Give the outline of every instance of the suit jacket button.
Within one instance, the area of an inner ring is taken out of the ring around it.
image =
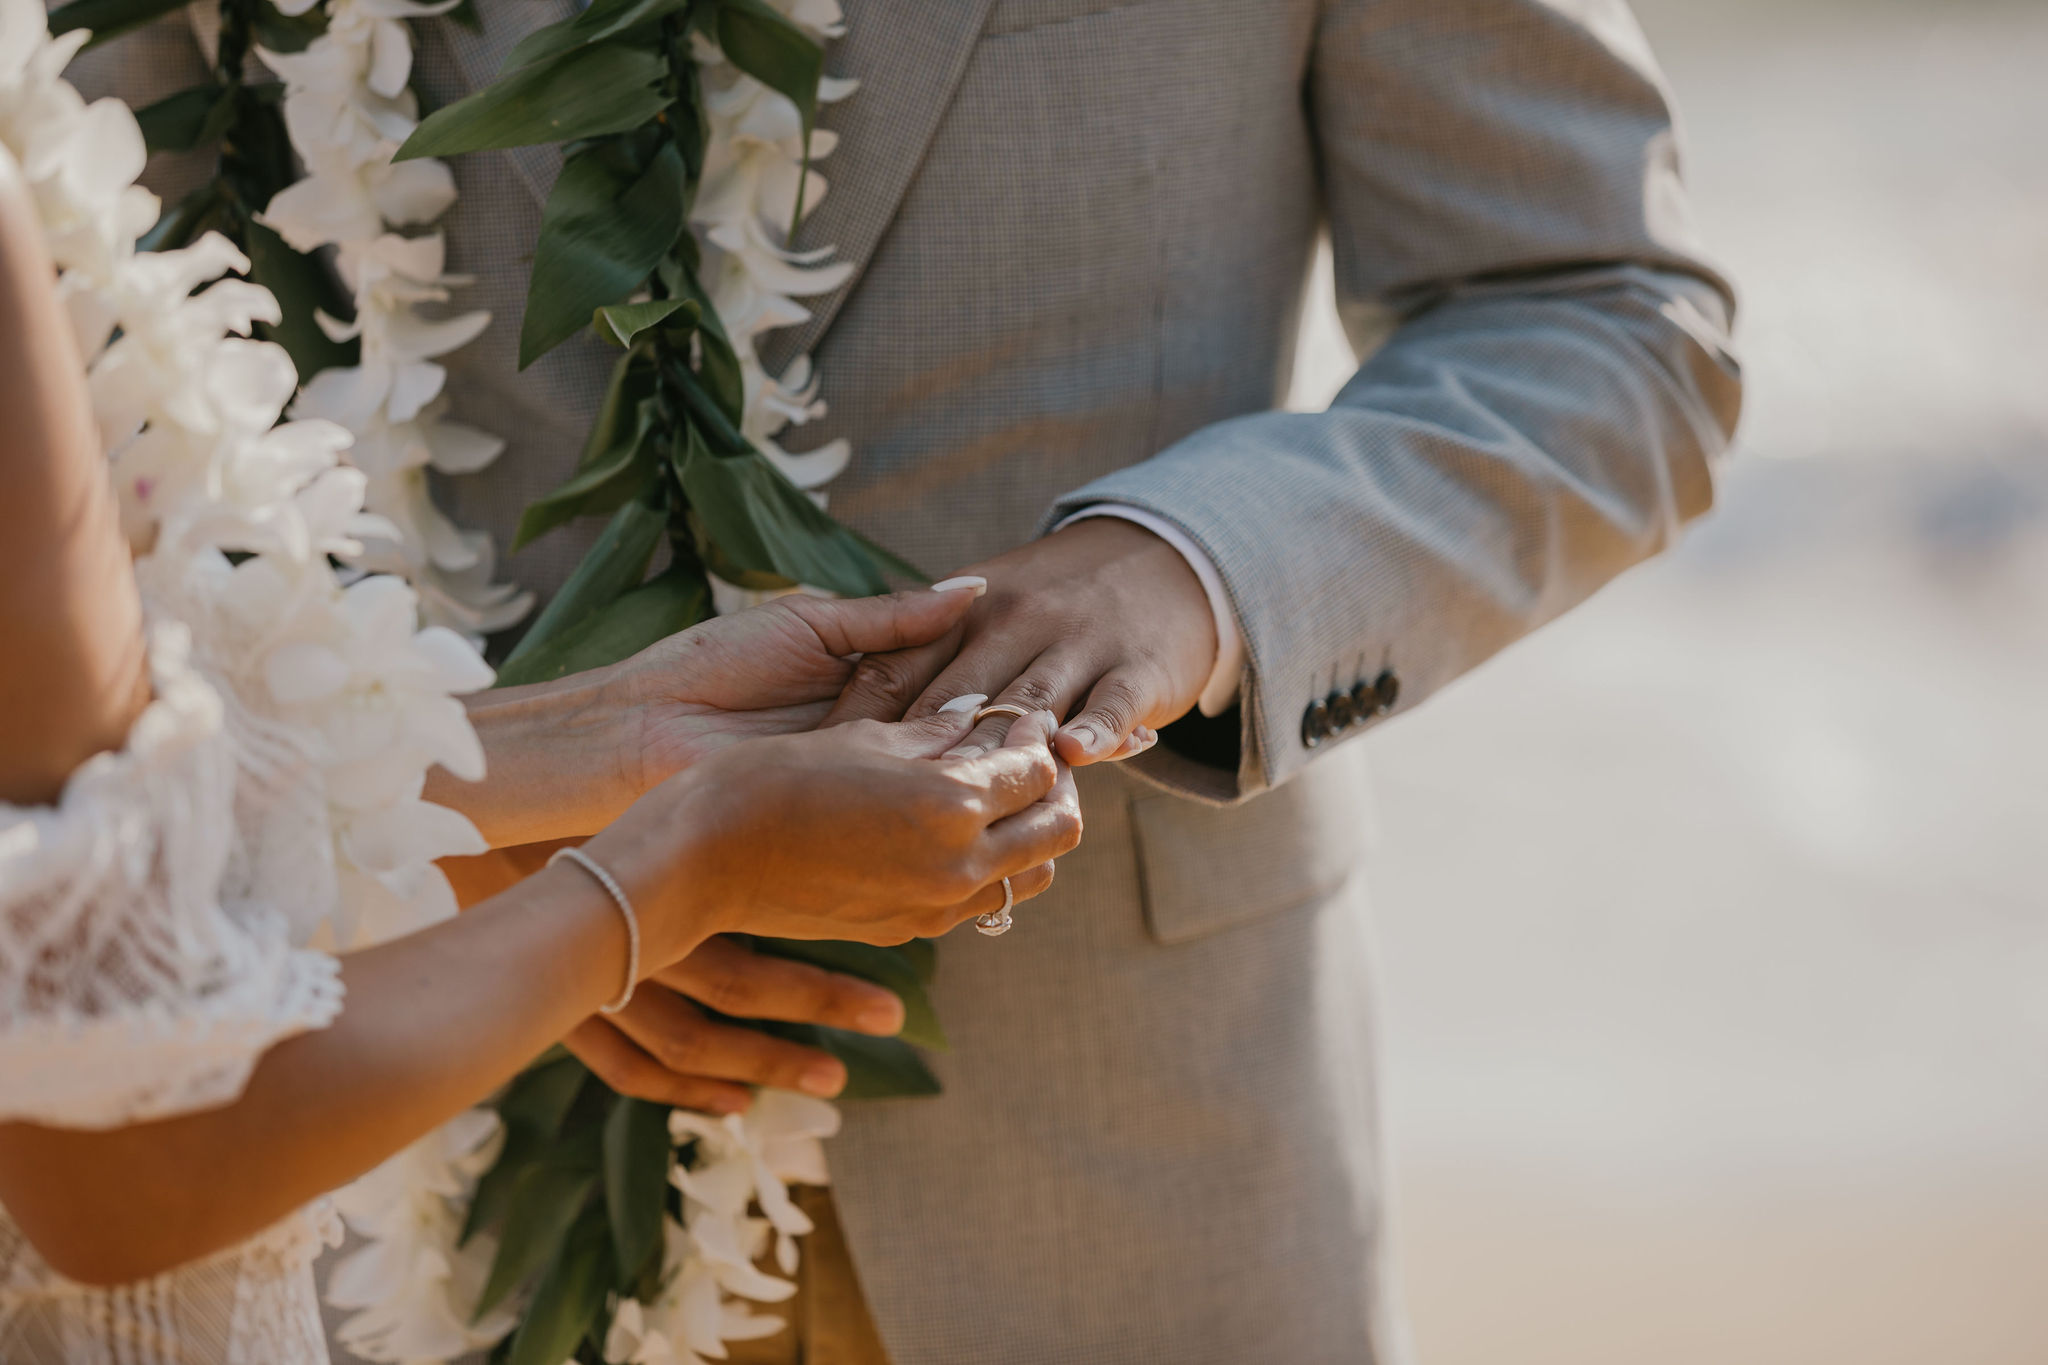
[[[1397,702],[1400,690],[1400,682],[1395,673],[1389,669],[1379,674],[1374,684],[1378,712],[1383,715],[1391,711]]]
[[[1361,723],[1380,713],[1376,684],[1372,681],[1361,681],[1355,685],[1350,694],[1351,703],[1354,714]]]
[[[1302,739],[1305,747],[1313,749],[1330,735],[1330,719],[1327,705],[1322,699],[1311,703],[1304,714],[1302,725]]]
[[[1350,728],[1359,718],[1354,708],[1351,696],[1347,692],[1333,691],[1326,700],[1331,731],[1340,733]]]

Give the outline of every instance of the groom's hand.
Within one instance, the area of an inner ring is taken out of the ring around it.
[[[626,1008],[611,1016],[593,1015],[568,1035],[564,1044],[613,1089],[636,1098],[719,1114],[740,1113],[750,1105],[754,1085],[793,1090],[828,1098],[840,1092],[848,1079],[844,1065],[831,1054],[717,1020],[706,1009],[731,1017],[815,1024],[879,1036],[893,1036],[904,1026],[903,1006],[893,992],[856,978],[756,952],[737,939],[713,937],[680,962],[641,985]]]
[[[930,645],[864,657],[827,723],[866,718],[920,717],[967,693],[1069,718],[1055,741],[1060,756],[1074,766],[1133,755],[1157,739],[1155,730],[1191,710],[1213,666],[1218,648],[1213,617],[1199,580],[1180,553],[1153,533],[1127,520],[1097,516],[965,571],[988,579],[989,588],[961,626]],[[994,716],[964,742],[970,747],[993,748],[1012,721]]]

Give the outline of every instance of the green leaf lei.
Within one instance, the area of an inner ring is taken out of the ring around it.
[[[547,143],[563,145],[565,164],[543,211],[520,342],[522,368],[588,326],[622,350],[573,477],[525,510],[513,549],[578,516],[609,516],[600,539],[501,666],[502,685],[548,680],[622,658],[709,613],[708,569],[752,589],[812,584],[850,596],[886,591],[888,571],[913,576],[916,571],[828,517],[741,434],[743,394],[739,362],[699,275],[699,248],[687,222],[704,161],[708,126],[692,34],[714,40],[733,64],[794,102],[808,132],[815,115],[823,52],[803,31],[761,0],[598,0],[580,14],[530,35],[514,48],[497,83],[427,117],[398,154],[400,159]],[[665,543],[669,565],[650,580],[647,572]]]
[[[609,516],[601,536],[500,668],[500,685],[547,680],[623,658],[709,614],[708,569],[751,588],[812,584],[853,596],[886,590],[885,572],[916,573],[827,516],[740,434],[743,398],[739,364],[702,281],[689,212],[704,165],[708,124],[691,34],[713,38],[736,67],[794,101],[809,135],[824,64],[819,45],[762,0],[596,0],[586,11],[523,39],[498,82],[424,119],[398,159],[547,143],[563,144],[565,164],[543,211],[520,343],[522,368],[588,326],[621,351],[574,475],[523,513],[514,549],[579,516]],[[478,1314],[527,1283],[533,1287],[519,1328],[498,1352],[511,1365],[599,1359],[612,1292],[648,1300],[662,1277],[661,1211],[680,1216],[664,1107],[618,1096],[571,1057],[557,1052],[524,1074],[497,1102],[508,1140],[473,1201],[464,1237],[489,1229],[501,1240]],[[886,1041],[811,1025],[762,1026],[842,1058],[851,1098],[934,1093],[939,1087],[912,1044],[946,1046],[925,992],[931,950],[757,940],[758,949],[847,972],[892,988],[906,1003],[904,1036]],[[669,564],[650,579],[647,571],[665,543]]]

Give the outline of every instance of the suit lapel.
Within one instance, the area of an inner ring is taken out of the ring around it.
[[[832,260],[853,265],[850,279],[832,294],[802,300],[813,314],[807,322],[778,331],[765,339],[763,360],[771,372],[779,372],[791,359],[814,348],[854,289],[910,186],[959,83],[994,0],[844,0],[848,32],[827,49],[828,71],[860,80],[858,91],[821,112],[820,125],[840,134],[838,149],[818,166],[831,188],[802,226],[795,245],[803,248],[834,247]]]

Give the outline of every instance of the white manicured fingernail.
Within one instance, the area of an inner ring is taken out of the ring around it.
[[[988,699],[986,694],[967,694],[953,698],[938,708],[939,714],[946,714],[962,712],[971,712],[982,706]]]
[[[1093,754],[1104,742],[1103,737],[1090,725],[1082,724],[1068,727],[1065,733],[1086,753]]]
[[[972,589],[974,596],[979,597],[986,593],[989,581],[984,577],[972,575],[964,575],[946,579],[932,585],[931,592],[945,592]]]

